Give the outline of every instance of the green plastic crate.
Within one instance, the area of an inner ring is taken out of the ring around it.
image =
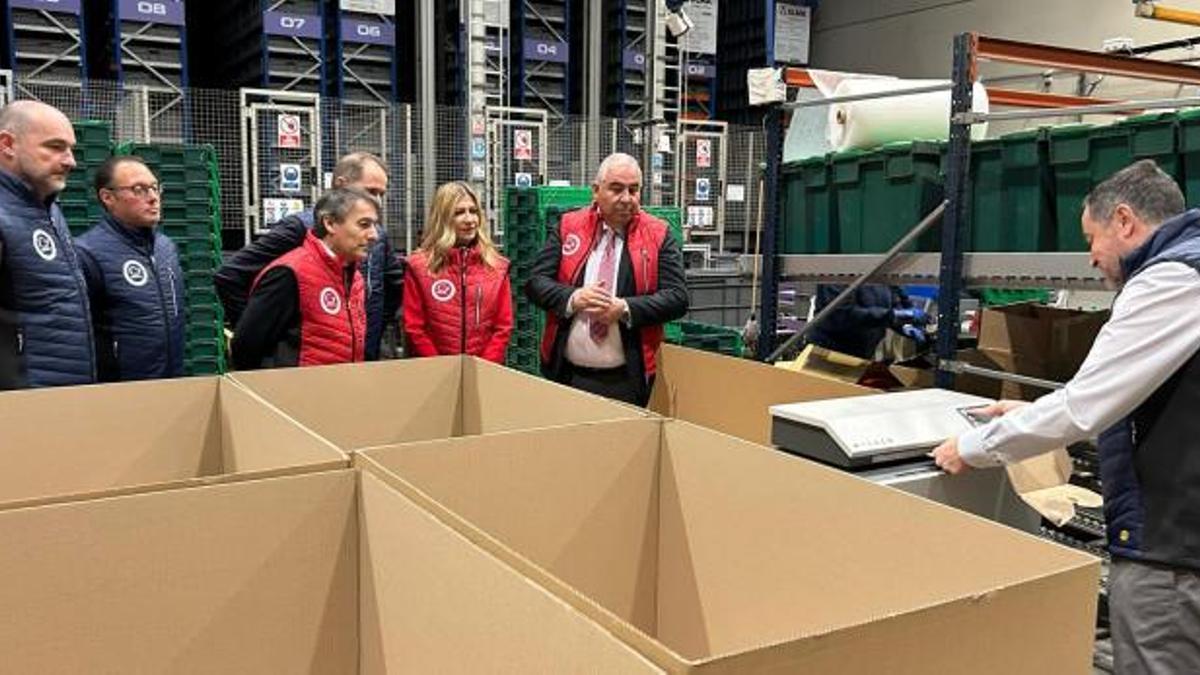
[[[835,193],[836,224],[840,253],[884,253],[935,208],[943,199],[941,172],[941,143],[923,141],[887,144],[871,151],[852,150],[833,154],[830,159],[832,181]],[[924,234],[915,244],[915,250],[934,251],[939,250],[938,231],[934,230]]]
[[[789,163],[782,172],[782,183],[783,201],[781,210],[783,217],[783,238],[781,242],[782,252],[786,254],[829,253],[838,253],[839,245],[836,230],[836,212],[831,180],[831,168],[828,156],[823,155]]]
[[[971,150],[971,198],[969,250],[985,252],[1028,252],[1053,251],[1055,247],[1053,181],[1049,160],[1049,130],[1042,128],[1006,134],[997,139],[973,143]]]
[[[672,331],[667,335],[677,338],[677,345],[738,357],[743,356],[745,346],[742,334],[738,329],[692,321],[679,321],[678,326],[678,333],[671,335]]]
[[[1088,247],[1081,231],[1082,201],[1095,185],[1137,160],[1150,158],[1183,185],[1183,164],[1180,160],[1178,118],[1175,113],[1150,113],[1129,118],[1115,124],[1105,126],[1071,125],[1050,129],[1050,162],[1053,168],[1055,199],[1056,245],[1058,251],[1085,251]]]
[[[1183,185],[1186,203],[1189,207],[1193,207],[1200,203],[1200,109],[1192,109],[1178,113],[1179,133],[1179,148],[1182,173],[1185,179]]]

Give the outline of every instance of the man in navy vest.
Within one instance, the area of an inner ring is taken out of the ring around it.
[[[981,412],[996,419],[939,446],[934,453],[937,464],[951,473],[1016,461],[1066,444],[1098,436],[1108,544],[1113,560],[1109,581],[1110,614],[1116,673],[1200,673],[1200,354],[1200,209],[1187,210],[1177,183],[1148,159],[1126,167],[1095,187],[1085,200],[1081,227],[1090,247],[1091,262],[1118,291],[1110,316],[1077,374],[1061,389],[1027,405],[1004,400]]]
[[[55,200],[75,165],[72,151],[76,140],[70,121],[56,108],[34,101],[16,101],[0,109],[0,390],[94,383],[96,362],[86,284],[63,215]]]
[[[215,275],[214,282],[225,312],[225,318],[230,327],[236,326],[245,307],[254,281],[266,266],[281,256],[301,246],[314,221],[312,210],[284,217],[266,233],[249,244],[226,261]],[[384,227],[381,222],[379,235],[368,255],[360,264],[366,288],[367,321],[365,351],[367,361],[380,358],[382,339],[387,326],[394,324],[400,306],[404,275],[402,263],[392,250]],[[350,187],[364,191],[383,203],[388,187],[388,175],[381,159],[369,153],[355,152],[346,155],[339,160],[333,171],[333,188]]]
[[[123,381],[175,377],[184,375],[185,317],[184,278],[174,243],[157,229],[161,215],[160,184],[148,167],[137,157],[125,156],[108,158],[97,171],[94,182],[96,193],[107,214],[75,242],[88,283],[101,381]]]

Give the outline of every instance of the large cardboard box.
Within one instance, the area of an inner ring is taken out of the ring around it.
[[[1012,372],[1064,382],[1074,375],[1086,356],[1096,336],[1108,318],[1108,311],[1090,312],[1050,307],[1034,303],[1019,303],[985,309],[980,317],[979,349]]]
[[[0,519],[0,599],[0,645],[5,673],[306,673],[336,675],[399,673],[474,673],[486,670],[519,673],[649,673],[661,671],[590,619],[462,537],[377,479],[363,477],[360,491],[357,471],[342,470],[1,511]]]
[[[346,451],[354,451],[371,446],[612,419],[624,419],[648,416],[645,410],[575,390],[472,357],[452,356],[333,366],[239,372],[229,375],[241,386]]]
[[[273,475],[348,467],[350,459],[327,441],[295,423],[234,384],[219,377],[196,378],[46,389],[0,393],[0,427],[5,441],[0,445],[0,508],[83,498],[97,493],[132,492]]]
[[[773,367],[762,363],[664,344],[658,354],[658,370],[648,408],[661,415],[681,419],[761,444],[770,444],[770,405],[878,393],[870,388],[831,380],[820,376]]]
[[[353,459],[368,474],[376,475],[483,548],[515,567],[671,673],[805,672],[818,673],[1090,673],[1099,562],[1094,558],[915,497],[678,420],[641,419],[368,449]]]

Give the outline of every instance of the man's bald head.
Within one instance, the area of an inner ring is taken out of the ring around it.
[[[32,100],[19,100],[9,103],[0,109],[0,130],[7,130],[18,136],[23,133],[36,123],[55,122],[71,126],[68,118],[56,108],[41,102]]]
[[[38,101],[22,100],[10,103],[0,110],[0,168],[26,183],[40,202],[49,199],[65,188],[67,176],[76,164],[72,153],[76,140],[70,120],[58,109]]]

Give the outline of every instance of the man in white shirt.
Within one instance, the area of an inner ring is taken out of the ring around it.
[[[1082,225],[1093,263],[1118,292],[1111,314],[1076,376],[1061,389],[1028,404],[1003,400],[981,412],[997,418],[939,446],[934,452],[935,462],[949,473],[1017,461],[1063,445],[1098,436],[1109,550],[1114,558],[1108,585],[1115,665],[1118,673],[1200,673],[1200,356],[1200,320],[1200,210],[1187,210],[1177,183],[1147,159],[1124,168],[1094,188],[1084,202]]]
[[[640,211],[641,171],[634,157],[617,152],[602,161],[593,184],[593,205],[563,215],[558,228],[547,232],[547,243],[536,261],[525,290],[529,298],[548,313],[541,348],[542,371],[547,377],[577,388],[638,405],[645,405],[656,369],[655,354],[663,338],[663,324],[685,315],[688,305],[681,250],[664,222]]]

